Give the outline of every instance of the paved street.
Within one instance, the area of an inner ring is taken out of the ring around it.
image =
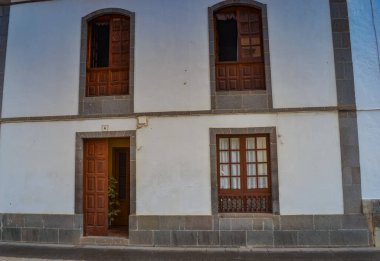
[[[380,249],[370,248],[342,249],[261,249],[231,248],[227,249],[221,248],[181,248],[121,247],[97,247],[37,245],[15,244],[0,243],[0,261],[7,260],[11,261],[32,260],[63,260],[67,261],[76,260],[130,260],[137,261],[142,260],[146,261],[151,260],[163,260],[167,261],[174,260],[216,260],[220,261],[229,260],[250,260],[255,261],[259,260],[272,261],[288,261],[293,260],[297,261],[304,260],[313,261],[328,260],[351,261],[380,261]]]

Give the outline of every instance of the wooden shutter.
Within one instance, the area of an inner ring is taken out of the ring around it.
[[[89,140],[84,142],[84,205],[85,225],[84,229],[87,236],[107,236],[108,220],[108,144],[107,140]]]
[[[89,24],[90,34],[91,32],[92,24],[99,20],[107,22],[109,25],[109,50],[107,50],[109,55],[108,67],[96,68],[91,67],[92,62],[87,62],[87,81],[86,96],[96,96],[119,95],[127,95],[129,92],[129,71],[130,49],[130,18],[122,15],[109,15],[98,18]],[[89,51],[88,56],[89,61],[94,58],[91,56],[93,52]],[[91,38],[89,38],[88,48],[91,49]]]
[[[238,7],[232,8],[230,7],[223,10],[219,13],[228,12],[234,12],[237,20],[237,26],[238,38],[237,51],[238,55],[236,61],[221,62],[218,58],[218,53],[216,53],[216,88],[218,91],[251,90],[261,90],[265,89],[265,81],[264,58],[263,41],[262,24],[261,11],[258,9],[246,7]],[[216,51],[219,39],[216,40]]]

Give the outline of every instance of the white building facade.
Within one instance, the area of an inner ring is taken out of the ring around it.
[[[354,71],[355,86],[359,140],[360,154],[360,163],[362,182],[363,210],[370,218],[377,245],[380,243],[380,192],[379,188],[380,184],[380,177],[379,172],[380,166],[379,159],[379,138],[380,128],[379,124],[380,110],[379,112],[380,105],[379,101],[380,93],[380,61],[379,57],[380,29],[380,1],[376,0],[370,1],[349,1],[349,10],[353,65]]]
[[[0,86],[0,199],[1,241],[81,244],[93,236],[110,236],[114,227],[121,227],[129,245],[172,246],[324,247],[341,246],[368,246],[373,244],[373,227],[363,213],[363,198],[368,209],[379,199],[378,150],[378,102],[379,70],[367,78],[362,63],[378,70],[379,62],[371,52],[366,59],[362,54],[368,47],[374,52],[378,39],[370,24],[379,24],[379,1],[301,0],[237,0],[145,1],[52,0],[48,1],[13,1],[1,7]],[[113,226],[109,214],[109,176],[115,176],[121,211]],[[360,18],[366,16],[371,3],[378,6],[368,22],[368,32],[362,32]],[[361,34],[371,37],[363,48]],[[349,24],[356,38],[350,41]]]

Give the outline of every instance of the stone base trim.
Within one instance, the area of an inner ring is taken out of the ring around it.
[[[7,242],[47,243],[56,244],[79,244],[80,237],[83,233],[83,215],[60,215],[38,214],[0,214],[0,241]]]
[[[81,237],[80,239],[80,243],[81,245],[85,245],[104,246],[125,246],[129,245],[129,241],[128,239],[124,237],[98,236],[88,236],[86,237]]]
[[[367,200],[363,200],[363,212],[366,216],[368,221],[369,227],[370,232],[373,238],[373,243],[376,247],[380,247],[380,199],[365,199]]]
[[[129,243],[127,239],[123,239],[83,237],[83,215],[11,214],[0,214],[0,241],[7,242],[47,243],[56,244],[71,244],[78,245],[88,243],[99,245],[118,245],[155,246],[165,246],[220,247],[364,247],[372,246],[372,235],[368,228],[367,218],[363,215],[297,215],[287,216],[264,214],[220,214],[211,216],[142,216],[130,215]]]
[[[130,216],[130,245],[147,246],[177,246],[208,247],[212,246],[229,247],[367,247],[371,244],[372,238],[369,232],[366,216],[360,215],[294,215],[290,216],[249,214],[220,214],[212,216]]]

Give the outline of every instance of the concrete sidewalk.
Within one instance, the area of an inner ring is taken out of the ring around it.
[[[164,248],[142,247],[124,247],[80,246],[72,246],[68,245],[62,246],[52,245],[20,244],[0,243],[0,260],[14,261],[25,260],[63,260],[67,261],[76,260],[131,260],[135,261],[162,260],[168,261],[173,260],[216,260],[220,261],[229,260],[244,260],[287,261],[294,260],[298,261],[302,260],[315,261],[323,260],[356,261],[380,261],[380,249],[376,248],[326,248],[322,249],[308,248],[299,248],[269,249],[263,248],[259,249],[237,248]]]

